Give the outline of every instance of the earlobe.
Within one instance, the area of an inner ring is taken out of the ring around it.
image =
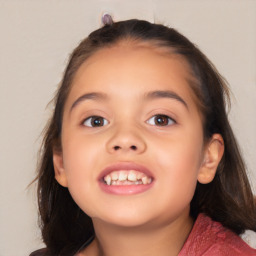
[[[218,166],[222,158],[224,151],[224,142],[222,136],[219,134],[214,134],[211,139],[209,143],[208,143],[204,153],[204,158],[198,174],[198,181],[203,184],[205,184],[209,183],[214,179],[217,169]]]
[[[55,175],[55,179],[56,179],[58,183],[64,187],[68,187],[68,184],[66,175],[63,163],[63,156],[61,152],[54,152],[53,155],[53,162]]]

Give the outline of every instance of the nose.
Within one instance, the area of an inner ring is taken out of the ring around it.
[[[143,153],[146,149],[146,144],[141,135],[139,131],[140,130],[134,130],[126,128],[116,128],[111,137],[108,141],[106,145],[107,149],[108,152],[112,154],[115,153],[134,153],[139,154]]]

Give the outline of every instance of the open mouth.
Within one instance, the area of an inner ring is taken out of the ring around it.
[[[120,170],[116,171],[113,171],[102,178],[104,179],[105,184],[110,185],[114,185],[112,186],[119,185],[144,185],[149,184],[152,182],[152,178],[148,176],[144,173],[134,170]]]
[[[129,195],[141,193],[145,192],[153,186],[154,182],[154,178],[151,172],[145,167],[136,163],[130,162],[120,162],[111,165],[105,168],[100,174],[98,178],[100,188],[107,193],[118,195]]]

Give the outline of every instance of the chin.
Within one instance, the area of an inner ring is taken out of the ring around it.
[[[150,219],[154,219],[149,216],[148,217],[143,214],[139,212],[135,212],[131,213],[130,211],[123,212],[125,211],[120,211],[122,212],[115,212],[115,214],[114,215],[112,211],[110,214],[106,215],[106,213],[100,216],[98,215],[96,218],[92,217],[93,221],[95,221],[99,220],[102,224],[104,223],[110,225],[112,225],[125,228],[132,228],[141,227],[145,225],[150,222]]]

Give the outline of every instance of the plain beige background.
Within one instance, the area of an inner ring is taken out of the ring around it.
[[[101,14],[105,12],[111,13],[115,20],[134,18],[141,18],[162,23],[176,28],[199,46],[202,51],[209,57],[228,81],[234,94],[233,106],[230,115],[230,119],[243,152],[254,188],[256,187],[256,79],[256,0],[165,0],[142,0],[138,1],[108,0],[97,1],[89,0],[76,0],[72,1],[64,0],[29,0],[0,0],[0,137],[0,160],[1,164],[0,187],[0,256],[26,256],[33,250],[42,246],[39,230],[37,226],[37,216],[35,188],[25,189],[35,175],[36,159],[40,141],[40,133],[49,115],[51,107],[46,108],[61,78],[70,52],[89,32],[99,27]]]

